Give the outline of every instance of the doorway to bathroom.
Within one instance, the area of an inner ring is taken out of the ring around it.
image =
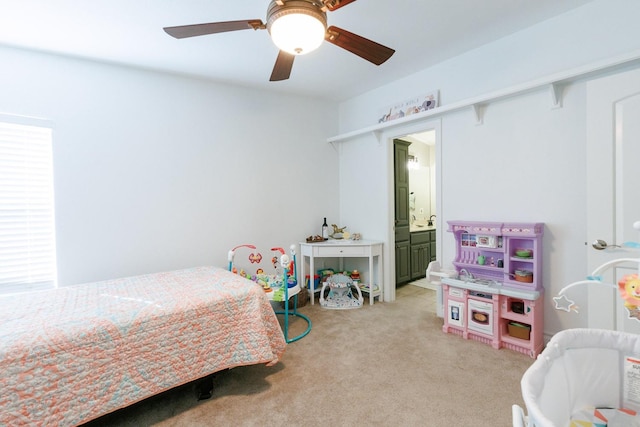
[[[439,249],[437,220],[438,200],[437,160],[438,154],[436,140],[438,135],[435,128],[411,133],[394,138],[394,190],[395,262],[395,275],[396,287],[408,283],[415,284],[422,287],[432,288],[425,278],[429,262],[438,258]]]
[[[409,175],[409,210],[411,224],[418,227],[426,225],[432,225],[437,217],[435,197],[436,193],[435,182],[435,130],[430,130],[424,132],[408,135],[402,139],[411,143],[408,152],[408,160],[407,164]]]

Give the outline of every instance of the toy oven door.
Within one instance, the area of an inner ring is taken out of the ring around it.
[[[468,300],[468,324],[467,329],[475,331],[491,336],[493,335],[493,304],[490,302],[479,301],[471,299]]]

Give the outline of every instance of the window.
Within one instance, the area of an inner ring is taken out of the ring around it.
[[[0,121],[0,293],[10,293],[52,288],[56,286],[55,232],[54,222],[53,176],[52,155],[52,128],[4,122]]]

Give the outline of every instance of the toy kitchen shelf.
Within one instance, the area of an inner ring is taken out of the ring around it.
[[[443,331],[492,345],[495,349],[506,348],[536,357],[543,350],[543,320],[542,249],[543,223],[511,223],[456,221],[449,221],[449,232],[453,233],[456,245],[456,256],[453,262],[457,274],[457,278],[447,277],[442,279],[444,310],[444,320]]]

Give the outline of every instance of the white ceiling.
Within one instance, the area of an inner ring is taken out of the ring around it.
[[[219,82],[320,97],[340,101],[365,92],[502,37],[587,3],[593,0],[360,0],[328,14],[328,24],[337,26],[395,49],[397,53],[379,67],[326,42],[315,52],[296,58],[289,81],[268,82],[278,52],[266,30],[247,30],[178,40],[166,35],[162,27],[221,21],[252,19],[266,20],[267,0],[0,0],[0,45],[14,46],[204,78]]]

